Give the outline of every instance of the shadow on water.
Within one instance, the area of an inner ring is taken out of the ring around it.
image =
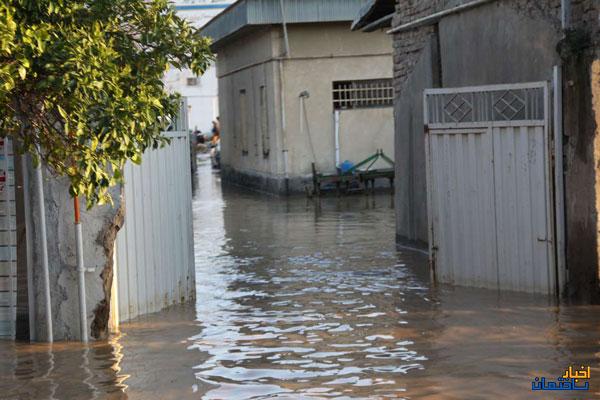
[[[288,199],[253,193],[223,185],[205,160],[200,160],[194,209],[197,304],[177,307],[124,324],[122,334],[84,349],[77,344],[33,345],[0,343],[0,398],[102,398],[177,399],[184,398],[229,399],[401,398],[424,399],[532,398],[531,381],[536,375],[554,379],[571,364],[592,366],[591,389],[584,398],[600,398],[600,349],[600,308],[591,306],[558,306],[545,297],[463,288],[430,285],[426,259],[421,254],[395,250],[393,203],[389,195],[324,198],[318,203],[301,197]],[[566,392],[558,396],[538,396],[542,398],[579,398]]]

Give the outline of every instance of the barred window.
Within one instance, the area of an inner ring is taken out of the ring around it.
[[[335,110],[344,109],[366,108],[377,107],[388,107],[393,105],[393,89],[392,78],[386,79],[357,80],[349,81],[333,81],[333,105]]]

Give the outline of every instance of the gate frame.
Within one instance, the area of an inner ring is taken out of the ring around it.
[[[452,131],[456,129],[491,129],[495,127],[520,126],[526,121],[528,126],[534,125],[537,120],[520,120],[441,123],[429,123],[428,95],[492,92],[527,89],[543,89],[543,108],[544,116],[543,121],[546,150],[546,159],[544,173],[547,188],[546,199],[546,213],[548,238],[546,239],[549,264],[550,280],[549,295],[560,296],[564,290],[566,270],[565,262],[561,262],[560,254],[564,254],[564,226],[557,226],[564,218],[564,211],[559,208],[562,203],[555,198],[564,194],[564,187],[557,187],[563,183],[562,179],[557,178],[562,175],[562,158],[558,164],[554,158],[562,155],[562,146],[560,153],[556,150],[561,143],[556,143],[557,138],[562,131],[562,127],[557,125],[562,122],[561,97],[559,91],[561,74],[554,71],[553,82],[543,81],[512,84],[504,84],[469,86],[453,88],[433,88],[425,89],[423,93],[423,108],[425,141],[427,205],[428,225],[428,244],[430,273],[433,283],[437,283],[436,264],[436,253],[437,247],[434,243],[435,233],[432,210],[432,173],[430,147],[430,131]],[[551,83],[554,87],[554,91],[551,90]],[[562,239],[561,243],[556,242]]]

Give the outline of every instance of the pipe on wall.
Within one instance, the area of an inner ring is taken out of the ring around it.
[[[283,65],[283,61],[284,60],[280,59],[278,65],[279,69],[280,91],[280,106],[281,118],[282,140],[282,144],[283,166],[285,181],[285,190],[286,194],[289,193],[289,162],[288,158],[287,137],[286,121],[285,104],[285,83]]]
[[[30,194],[28,168],[28,154],[24,154],[20,157],[23,180],[23,201],[25,230],[26,252],[27,280],[28,300],[29,324],[29,338],[32,343],[36,340],[36,324],[35,301],[33,274],[33,247],[32,230]]]
[[[553,108],[554,148],[554,178],[555,200],[556,258],[558,282],[558,292],[559,296],[563,296],[569,279],[566,267],[565,239],[566,235],[565,224],[564,174],[563,157],[563,120],[562,109],[563,105],[562,94],[562,66],[556,65],[553,71]]]
[[[45,209],[45,202],[43,182],[43,178],[41,160],[35,170],[38,204],[38,210],[40,218],[40,240],[42,264],[42,278],[45,307],[46,333],[46,342],[53,343],[53,328],[52,315],[51,311],[52,307],[50,290],[49,273],[49,266],[47,242],[47,235]]]
[[[282,19],[282,24],[284,37],[285,53],[286,57],[290,59],[290,52],[289,39],[288,35],[286,17],[284,4],[284,0],[280,0],[280,8]]]
[[[571,0],[561,0],[561,19],[562,29],[568,29],[570,26],[571,12]]]
[[[312,139],[307,116],[305,100],[310,97],[310,94],[306,89],[299,94],[299,112],[300,132],[300,136],[304,138],[305,125],[306,127],[306,134],[308,139],[309,145],[314,162],[317,163],[317,158]]]
[[[446,16],[468,10],[491,2],[496,0],[476,0],[466,3],[444,10],[426,16],[398,26],[386,31],[387,34],[390,34],[408,31],[422,26],[434,24],[442,18]]]
[[[285,109],[285,89],[283,69],[283,62],[281,59],[279,62],[280,88],[280,101],[281,109],[282,141],[283,147],[282,151],[285,181],[285,194],[289,193],[289,166],[287,142],[286,120]],[[284,0],[279,0],[282,19],[282,23],[284,38],[285,54],[286,58],[290,58],[289,40],[286,21],[285,12]]]
[[[80,218],[79,200],[78,197],[74,197],[73,201],[74,207],[74,221],[76,237],[76,250],[77,262],[78,284],[80,323],[80,340],[84,343],[88,342],[86,302],[85,277],[85,269],[83,253],[83,249],[82,228]]]

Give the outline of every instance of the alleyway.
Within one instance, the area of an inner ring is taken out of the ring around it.
[[[192,398],[218,399],[411,398],[474,398],[472,393],[487,393],[479,398],[532,398],[531,381],[536,376],[558,377],[569,365],[592,365],[589,398],[600,398],[600,307],[557,307],[543,297],[469,289],[431,286],[425,257],[421,254],[395,251],[394,216],[391,196],[326,198],[317,203],[303,198],[286,199],[254,194],[235,188],[221,188],[220,180],[205,159],[200,165],[194,203],[197,285],[197,304],[178,307],[124,324],[121,335],[85,349],[78,344],[31,345],[0,342],[0,399],[85,399],[98,398],[169,399]]]

